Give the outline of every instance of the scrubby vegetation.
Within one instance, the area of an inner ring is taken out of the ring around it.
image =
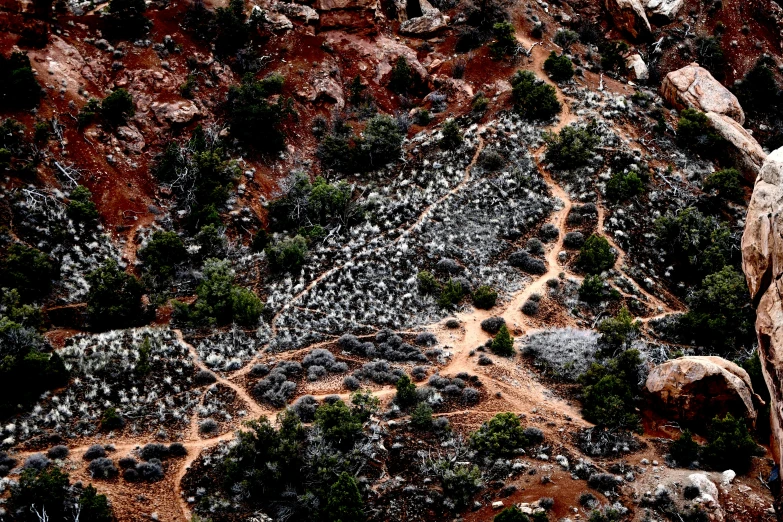
[[[557,98],[555,89],[538,78],[530,71],[518,71],[510,80],[512,86],[516,112],[526,119],[539,120],[547,120],[560,113],[562,106]]]

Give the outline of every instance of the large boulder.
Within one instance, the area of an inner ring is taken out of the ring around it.
[[[742,172],[749,183],[753,183],[756,179],[758,173],[766,160],[767,155],[752,135],[736,121],[728,116],[709,111],[706,115],[713,129],[731,145],[729,153],[733,158],[737,166]]]
[[[647,0],[646,7],[646,11],[648,16],[655,21],[656,18],[662,18],[666,21],[670,21],[674,20],[677,14],[682,8],[684,4],[684,0]]]
[[[641,81],[649,79],[649,71],[648,67],[641,56],[637,53],[626,57],[626,66],[629,74],[629,78],[633,80],[641,80]]]
[[[401,23],[399,30],[400,34],[417,35],[428,35],[434,33],[447,26],[449,21],[448,17],[438,12],[437,14],[425,15],[418,17],[412,18]]]
[[[662,97],[673,106],[679,110],[687,108],[694,108],[706,113],[711,112],[725,115],[735,120],[742,126],[745,121],[745,114],[737,98],[705,69],[701,67],[695,62],[681,69],[668,73],[661,86]]]
[[[756,304],[756,329],[758,337],[762,372],[771,395],[771,414],[772,450],[776,461],[780,464],[783,442],[783,346],[783,147],[769,155],[758,176],[748,209],[742,243],[743,266],[753,303]]]
[[[605,5],[608,12],[612,18],[616,27],[620,30],[625,32],[633,38],[636,38],[651,33],[651,27],[643,6],[641,0],[605,0]]]
[[[191,101],[183,100],[167,103],[159,102],[154,102],[150,104],[150,109],[159,123],[173,125],[183,125],[189,123],[202,115],[200,110],[196,104]]]
[[[653,368],[648,376],[645,387],[656,407],[670,418],[690,424],[707,422],[717,415],[724,415],[728,413],[748,419],[754,423],[757,416],[755,402],[759,400],[753,392],[751,381],[746,371],[735,364],[719,357],[707,356],[688,356],[672,360]]]

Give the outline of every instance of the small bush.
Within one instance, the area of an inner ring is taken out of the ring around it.
[[[199,370],[196,374],[194,379],[197,385],[206,385],[214,383],[218,380],[217,379],[214,373],[210,371],[206,370]]]
[[[568,53],[572,45],[578,41],[580,37],[578,33],[574,31],[567,29],[559,29],[556,33],[553,39],[553,42],[562,48],[563,52]]]
[[[69,200],[67,208],[67,215],[75,222],[87,225],[95,224],[99,217],[95,204],[91,201],[92,194],[86,187],[79,185],[73,189],[69,195]]]
[[[199,433],[203,435],[207,435],[216,433],[218,431],[219,425],[214,419],[209,418],[204,420],[199,423]]]
[[[534,316],[538,313],[540,306],[540,302],[531,299],[527,299],[521,308],[521,311],[526,315],[530,316]]]
[[[67,458],[69,454],[69,447],[62,445],[58,445],[49,449],[47,453],[48,458],[55,460],[61,460]]]
[[[491,349],[493,353],[500,356],[509,357],[514,354],[514,339],[510,334],[508,329],[504,323],[500,328],[497,334],[492,341]]]
[[[491,334],[497,334],[502,326],[505,325],[505,318],[498,316],[494,316],[486,319],[481,322],[480,325],[483,330]]]
[[[51,465],[51,461],[45,456],[41,453],[36,453],[26,458],[23,465],[23,469],[28,470],[33,470],[40,471],[45,469]]]
[[[605,291],[604,287],[605,283],[604,279],[599,275],[587,275],[580,286],[579,291],[579,299],[588,303],[598,303],[604,299]]]
[[[432,414],[433,412],[431,407],[425,402],[419,402],[411,413],[411,423],[416,429],[425,430],[431,429],[433,420]]]
[[[237,86],[231,86],[228,93],[226,105],[232,135],[264,152],[276,152],[283,149],[285,144],[285,135],[281,128],[283,120],[293,112],[291,100],[281,97],[275,102],[270,102],[270,97],[275,94],[280,93],[284,84],[284,79],[280,74],[269,76],[260,81],[255,79],[252,74],[245,76],[241,84]]]
[[[510,22],[500,22],[493,25],[492,31],[494,40],[490,45],[490,50],[496,59],[504,58],[502,57],[515,54],[520,47],[516,39],[514,27]]]
[[[558,83],[570,80],[574,74],[573,66],[571,60],[565,55],[558,56],[553,50],[544,63],[544,70],[549,75],[551,79]]]
[[[708,442],[703,448],[704,459],[715,469],[732,469],[740,473],[750,468],[752,456],[758,454],[758,446],[753,439],[744,420],[728,413],[722,418],[716,416],[712,421],[712,425],[708,434]]]
[[[187,448],[181,443],[176,442],[169,445],[168,450],[168,455],[172,457],[182,457],[188,454]]]
[[[482,285],[476,289],[476,290],[473,294],[473,302],[477,309],[490,309],[496,304],[498,293],[490,287],[486,285]]]
[[[417,274],[417,281],[418,287],[420,292],[427,295],[433,295],[437,293],[440,289],[440,285],[433,274],[425,270],[421,271]]]
[[[119,459],[118,463],[120,468],[126,470],[130,468],[135,468],[138,462],[135,458],[131,457],[124,457]]]
[[[562,106],[558,99],[554,88],[536,77],[532,71],[519,71],[510,79],[516,112],[525,119],[536,120],[549,120],[561,112]]]
[[[135,469],[135,474],[130,474],[131,476],[135,476],[134,481],[136,479],[148,482],[156,482],[164,479],[164,471],[162,465],[159,460],[153,459],[148,462],[142,462],[138,464]],[[124,471],[124,479],[129,480],[129,470]]]
[[[545,274],[547,270],[546,263],[542,260],[533,256],[526,251],[522,250],[511,254],[508,259],[508,264],[513,267],[522,269],[524,271],[530,274],[539,275]]]
[[[638,397],[639,367],[642,362],[638,351],[631,349],[623,352],[615,358],[607,360],[604,364],[593,363],[589,370],[579,377],[579,382],[583,385],[582,394],[583,417],[601,427],[629,429],[637,429],[641,422],[635,410]]]
[[[125,424],[124,419],[119,415],[115,407],[110,407],[105,410],[101,418],[100,426],[102,430],[110,431],[123,428]]]
[[[168,455],[168,449],[165,445],[158,443],[149,443],[142,447],[139,453],[142,459],[146,461],[153,459],[165,459]]]
[[[446,150],[454,150],[460,148],[464,140],[460,128],[454,119],[448,119],[442,124],[441,131],[442,136],[439,142],[440,147]]]
[[[687,429],[682,431],[678,439],[671,444],[669,450],[669,454],[676,464],[681,467],[687,467],[692,463],[698,460],[700,447],[693,439],[691,432]]]
[[[615,172],[606,184],[606,195],[610,200],[618,202],[627,200],[636,196],[643,194],[645,190],[644,184],[642,180],[636,172],[632,171],[627,173]]]
[[[519,418],[514,413],[499,413],[470,435],[470,443],[473,448],[493,459],[514,455],[516,451],[529,445],[529,441],[524,434],[524,430],[520,424]]]
[[[440,295],[438,299],[438,305],[444,308],[450,308],[458,304],[466,294],[466,290],[460,281],[455,279],[450,279],[442,286]]]
[[[106,457],[106,451],[104,447],[100,444],[96,444],[89,447],[85,452],[83,456],[84,460],[93,460],[99,458]]]
[[[415,404],[417,399],[416,394],[416,385],[411,380],[409,376],[406,374],[399,378],[396,384],[396,389],[395,402],[402,408],[406,408]]]
[[[94,459],[90,462],[88,469],[92,477],[98,479],[110,479],[116,477],[119,473],[119,471],[111,459],[103,457]]]
[[[307,242],[300,234],[292,238],[287,238],[273,245],[267,247],[265,251],[272,269],[278,271],[293,271],[299,269],[304,263],[308,253]]]
[[[577,263],[582,270],[589,274],[598,274],[613,267],[616,259],[616,255],[609,243],[603,236],[592,234],[585,242],[580,251]]]
[[[587,165],[594,154],[595,149],[600,142],[600,138],[595,134],[594,122],[585,127],[580,127],[572,125],[564,128],[557,134],[549,133],[545,134],[544,138],[547,145],[546,158],[556,169],[565,170]]]
[[[101,115],[104,120],[111,125],[116,126],[120,126],[125,124],[129,118],[135,114],[135,105],[132,97],[126,89],[121,88],[114,91],[101,102]]]
[[[390,89],[400,94],[406,93],[411,89],[413,81],[413,71],[405,56],[399,55],[392,69],[389,85]]]
[[[0,85],[0,107],[15,109],[30,109],[38,105],[42,90],[36,79],[27,54],[22,52],[13,52],[7,57],[0,55],[0,75],[4,80]]]
[[[707,156],[714,156],[718,154],[723,142],[723,138],[715,132],[710,124],[706,115],[698,110],[689,108],[682,111],[678,120],[677,137],[679,143],[683,146],[691,149],[696,152],[703,152]]]
[[[717,171],[711,174],[704,180],[703,187],[705,191],[716,192],[721,199],[736,201],[741,201],[744,195],[744,191],[741,184],[742,176],[738,169],[731,168]]]

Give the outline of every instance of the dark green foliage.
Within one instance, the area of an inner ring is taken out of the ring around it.
[[[411,413],[411,424],[414,428],[422,430],[428,430],[432,428],[432,417],[433,409],[425,402],[419,402]]]
[[[101,429],[106,431],[110,431],[122,428],[125,423],[121,416],[117,412],[116,408],[112,407],[108,407],[104,412],[101,418],[100,425]]]
[[[654,226],[657,246],[665,251],[667,263],[672,263],[675,268],[675,276],[680,279],[693,282],[699,280],[706,275],[718,271],[731,261],[731,250],[733,242],[729,228],[714,217],[705,215],[693,207],[680,210],[674,215],[668,214],[657,219]]]
[[[148,375],[151,369],[150,356],[152,347],[151,342],[149,337],[146,336],[138,348],[138,360],[134,370],[137,375],[142,377]]]
[[[580,251],[577,263],[582,270],[589,274],[598,274],[613,267],[615,262],[616,256],[606,238],[593,233],[585,242]]]
[[[68,382],[68,373],[58,353],[47,353],[44,341],[36,331],[28,327],[24,327],[3,314],[0,318],[0,419],[17,412],[18,405],[25,407],[35,402],[44,391],[63,386]]]
[[[544,63],[544,71],[549,75],[551,79],[557,82],[564,82],[569,80],[573,77],[574,73],[572,62],[567,56],[563,55],[558,56],[553,50]]]
[[[360,105],[365,99],[365,93],[367,86],[363,84],[361,76],[356,75],[349,86],[350,98],[351,103],[355,105]]]
[[[179,90],[182,97],[188,99],[193,99],[194,95],[194,92],[198,86],[196,76],[193,74],[189,74],[186,79],[184,83],[180,85]]]
[[[615,317],[603,320],[599,325],[598,330],[601,334],[601,342],[605,347],[614,351],[621,348],[628,349],[631,344],[639,335],[641,326],[640,322],[635,320],[626,307],[622,307]]]
[[[478,115],[485,113],[489,105],[490,101],[482,92],[478,92],[474,98],[471,106],[471,110]]]
[[[14,288],[0,288],[0,315],[10,321],[19,325],[33,329],[39,329],[43,324],[43,316],[40,308],[30,304],[24,304],[18,290]]]
[[[439,142],[440,147],[446,150],[454,150],[460,147],[464,140],[460,128],[454,119],[448,119],[442,124],[441,131],[442,136]]]
[[[568,53],[572,45],[578,41],[579,41],[579,34],[576,32],[569,29],[559,29],[553,39],[554,43],[561,47],[564,53]]]
[[[305,262],[308,251],[306,240],[302,236],[298,235],[292,238],[286,238],[266,248],[265,252],[271,268],[277,271],[293,271],[301,267]]]
[[[411,89],[413,82],[413,71],[405,56],[399,55],[392,69],[391,76],[389,84],[389,88],[394,91],[401,94],[407,93]]]
[[[135,107],[132,96],[126,89],[121,88],[115,90],[102,101],[100,111],[104,121],[113,126],[120,126],[126,123],[128,118],[132,117],[135,113]]]
[[[490,45],[490,49],[493,55],[496,59],[500,59],[508,55],[515,55],[519,48],[519,45],[516,39],[514,27],[510,22],[500,22],[493,25],[492,32],[494,40]]]
[[[594,124],[592,123],[585,127],[570,126],[563,128],[559,134],[546,133],[544,138],[547,145],[546,160],[552,163],[554,167],[561,170],[574,168],[586,165],[593,156],[595,149],[600,142],[600,138],[594,133]]]
[[[337,447],[343,449],[347,449],[351,447],[358,436],[360,435],[362,427],[362,422],[360,417],[349,409],[347,405],[340,399],[330,404],[326,403],[322,404],[317,408],[315,416],[315,422],[323,431],[325,438],[331,442]]]
[[[624,55],[628,52],[629,48],[628,44],[622,41],[612,41],[610,42],[605,42],[599,45],[599,51],[601,55],[601,66],[604,71],[621,73],[625,70],[626,66]]]
[[[364,130],[363,137],[352,134],[349,127],[339,129],[323,139],[319,146],[317,154],[323,166],[327,168],[345,172],[366,172],[383,166],[399,158],[402,150],[402,143],[405,137],[395,120],[388,115],[378,114],[369,120]]]
[[[234,273],[227,260],[208,259],[204,264],[203,277],[196,290],[197,300],[190,306],[174,301],[178,318],[197,326],[222,325],[234,322],[246,326],[256,326],[263,310],[263,304],[253,292],[240,287],[234,284]]]
[[[605,281],[600,275],[587,275],[580,286],[579,291],[579,299],[588,303],[597,303],[603,300],[605,295],[605,291],[604,287]]]
[[[18,243],[14,243],[9,248],[5,257],[0,263],[0,286],[16,289],[24,302],[28,302],[47,295],[51,291],[52,281],[59,277],[59,269],[55,262],[46,254],[34,248]]]
[[[524,433],[524,429],[521,425],[518,417],[513,413],[499,413],[470,435],[470,445],[479,452],[493,459],[515,455],[517,449],[525,447],[530,443]]]
[[[438,305],[444,308],[451,308],[460,302],[467,292],[459,281],[450,278],[441,288],[441,292],[438,298]]]
[[[505,324],[503,324],[493,339],[491,347],[492,352],[500,356],[509,357],[514,354],[514,340]]]
[[[396,384],[396,389],[395,402],[403,409],[407,408],[415,404],[418,399],[416,393],[416,385],[411,380],[409,376],[406,374],[399,378]]]
[[[757,350],[754,350],[753,355],[741,363],[741,367],[748,372],[754,392],[760,396],[765,403],[769,404],[770,397],[770,393],[763,375],[762,370],[761,361]]]
[[[642,363],[638,350],[627,350],[620,353],[617,357],[607,360],[602,363],[593,363],[590,369],[579,377],[579,381],[582,386],[582,413],[585,419],[601,427],[628,429],[638,429],[640,425],[640,418],[635,412],[635,406],[638,399],[639,367]]]
[[[372,415],[378,412],[380,405],[380,400],[369,390],[357,390],[351,394],[352,414],[361,422],[365,422],[369,420]]]
[[[56,467],[52,467],[41,471],[33,469],[27,469],[22,472],[18,484],[12,487],[9,502],[10,512],[16,515],[16,520],[34,522],[38,522],[38,518],[29,506],[36,506],[39,512],[44,509],[51,520],[65,520],[68,509],[66,502],[69,496],[69,476]]]
[[[21,177],[32,178],[37,175],[37,167],[43,156],[41,152],[27,137],[27,131],[26,127],[14,119],[7,118],[0,127],[0,172],[9,171]]]
[[[86,277],[90,287],[87,297],[88,306],[87,311],[92,327],[99,330],[107,330],[117,328],[124,328],[141,323],[143,312],[141,300],[143,288],[138,279],[122,270],[114,259],[108,259],[101,267],[89,273]]]
[[[440,285],[434,276],[430,272],[425,270],[418,273],[417,276],[417,281],[418,287],[420,292],[427,295],[432,295],[437,294],[438,290],[440,290]]]
[[[33,72],[27,53],[17,52],[12,52],[8,58],[0,54],[0,76],[3,80],[0,84],[0,108],[9,109],[30,109],[38,105],[42,92]]]
[[[678,120],[677,137],[679,143],[683,146],[709,157],[715,156],[719,154],[717,148],[722,146],[724,139],[713,130],[705,113],[690,108],[682,111]]]
[[[481,489],[482,483],[482,475],[478,466],[467,463],[448,463],[441,461],[441,465],[443,469],[440,470],[444,493],[454,501],[455,506],[459,509],[466,507],[474,494]]]
[[[134,38],[139,36],[145,32],[151,24],[144,16],[146,9],[146,4],[144,0],[110,0],[108,8],[109,15],[106,19],[108,33],[113,38]]]
[[[282,150],[285,144],[285,136],[281,128],[281,124],[284,118],[293,113],[292,100],[281,97],[274,103],[269,103],[269,96],[281,92],[284,80],[282,76],[276,74],[259,81],[251,75],[246,75],[239,86],[230,86],[226,105],[232,136],[260,151],[270,153]],[[232,3],[241,0],[233,0]]]
[[[77,223],[81,223],[86,225],[95,223],[98,219],[99,215],[95,205],[91,200],[92,194],[86,187],[80,185],[73,189],[70,194],[67,209],[68,217]]]
[[[101,101],[95,98],[89,98],[87,102],[80,111],[77,117],[78,126],[80,129],[88,125],[93,121],[95,117],[100,111]]]
[[[258,253],[264,251],[269,242],[269,236],[268,232],[264,229],[259,229],[253,236],[251,243],[251,251]]]
[[[216,52],[219,56],[228,57],[233,55],[247,43],[250,33],[246,22],[247,18],[244,11],[245,6],[243,0],[230,0],[228,6],[216,8],[214,17],[215,37],[214,43]]]
[[[723,77],[726,64],[725,56],[719,38],[714,36],[701,36],[696,39],[697,60],[699,64],[709,70],[716,78],[720,79]]]
[[[473,292],[473,302],[477,309],[491,309],[496,303],[498,294],[492,287],[485,285],[481,285]]]
[[[534,120],[549,120],[561,112],[562,106],[557,97],[555,88],[538,79],[532,71],[517,71],[510,80],[512,86],[516,112],[524,118]]]
[[[181,239],[175,232],[167,231],[155,231],[148,243],[138,251],[138,258],[142,261],[145,276],[163,281],[167,281],[173,277],[176,268],[187,261],[188,253]]]
[[[615,172],[606,183],[606,195],[610,200],[618,202],[624,201],[644,193],[645,189],[644,183],[639,175],[633,171],[625,173],[619,172]]]
[[[724,418],[716,417],[712,421],[712,425],[708,434],[708,442],[703,448],[702,454],[706,462],[716,469],[732,469],[740,473],[746,471],[750,466],[752,457],[760,452],[758,446],[753,439],[744,420],[740,418],[735,418],[728,412]]]
[[[731,266],[724,266],[721,270],[705,277],[700,286],[686,298],[690,310],[681,317],[679,326],[700,344],[724,350],[735,348],[740,345],[751,346],[755,340],[754,317],[744,276]]]
[[[669,450],[669,454],[679,467],[687,467],[693,462],[699,460],[699,454],[700,446],[693,440],[692,433],[687,429],[682,431],[678,439],[671,444]]]
[[[268,216],[271,230],[288,230],[319,225],[324,226],[337,223],[345,225],[352,224],[362,217],[361,209],[352,204],[352,187],[344,181],[332,184],[327,182],[323,177],[319,176],[311,183],[308,176],[303,173],[297,173],[294,178],[294,182],[286,195],[272,202],[268,208]]]
[[[78,501],[80,509],[80,513],[79,522],[113,522],[114,516],[111,507],[106,496],[102,494],[98,494],[96,489],[92,485],[88,485],[81,493]]]
[[[780,91],[777,85],[773,71],[776,65],[769,55],[763,55],[758,60],[754,67],[747,73],[743,80],[736,82],[734,91],[744,111],[753,114],[766,112],[770,110],[780,111],[781,105]]]
[[[741,201],[744,195],[744,191],[741,184],[742,176],[738,169],[731,168],[717,171],[707,176],[703,184],[704,191],[713,191],[717,192],[718,196],[723,199],[737,201]]]
[[[327,520],[337,522],[362,522],[366,520],[363,510],[363,500],[355,478],[346,472],[342,472],[337,481],[330,487],[327,503]]]
[[[522,512],[517,506],[513,505],[505,509],[493,518],[493,522],[530,522],[530,517]]]

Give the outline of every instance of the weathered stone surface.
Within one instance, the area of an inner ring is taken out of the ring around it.
[[[781,463],[781,449],[783,445],[783,340],[783,282],[781,278],[783,274],[783,147],[769,155],[758,176],[748,210],[742,243],[743,266],[753,302],[757,303],[756,314],[756,328],[758,337],[762,371],[771,395],[771,428],[772,451],[776,461]]]
[[[684,4],[684,0],[648,0],[646,4],[646,9],[647,15],[651,18],[660,17],[665,18],[668,20],[674,20],[678,13],[682,8]]]
[[[745,121],[745,115],[739,102],[735,96],[706,70],[695,63],[693,63],[681,69],[668,73],[661,86],[661,93],[664,99],[679,110],[690,108],[698,109],[703,112],[713,112],[725,115],[735,120],[742,126]]]
[[[299,4],[286,2],[275,2],[271,5],[271,9],[276,12],[291,18],[302,20],[307,23],[319,22],[319,15],[317,11],[311,7]]]
[[[707,117],[714,130],[732,146],[730,153],[734,158],[738,168],[742,171],[745,177],[750,183],[754,182],[767,157],[767,155],[755,139],[736,121],[730,117],[712,112],[708,112]]]
[[[651,32],[651,27],[643,6],[641,0],[605,0],[605,5],[617,28],[625,32],[634,38]]]
[[[321,100],[334,103],[338,109],[345,106],[345,100],[344,91],[341,83],[330,76],[327,70],[323,69],[313,73],[313,77],[297,91],[297,96],[311,103]]]
[[[196,104],[190,101],[183,100],[169,103],[154,102],[150,105],[150,109],[153,113],[157,121],[162,124],[170,124],[179,125],[186,124],[201,116],[201,112]]]
[[[672,418],[688,423],[708,421],[716,415],[724,415],[728,413],[755,421],[757,415],[751,381],[746,371],[735,364],[719,357],[689,356],[669,361],[652,369],[647,379],[645,387],[658,408]]]
[[[344,9],[374,9],[376,4],[377,0],[317,0],[315,8],[319,11],[326,11]]]
[[[141,133],[133,126],[130,125],[118,127],[116,133],[118,141],[128,150],[132,152],[139,153],[143,150],[146,145],[145,141]]]
[[[416,35],[425,35],[434,33],[448,25],[448,17],[439,12],[436,14],[423,16],[410,19],[402,23],[400,26],[399,32],[403,34]]]
[[[634,54],[626,58],[626,65],[629,72],[629,78],[636,80],[645,80],[649,79],[649,70],[642,57],[638,54]]]

